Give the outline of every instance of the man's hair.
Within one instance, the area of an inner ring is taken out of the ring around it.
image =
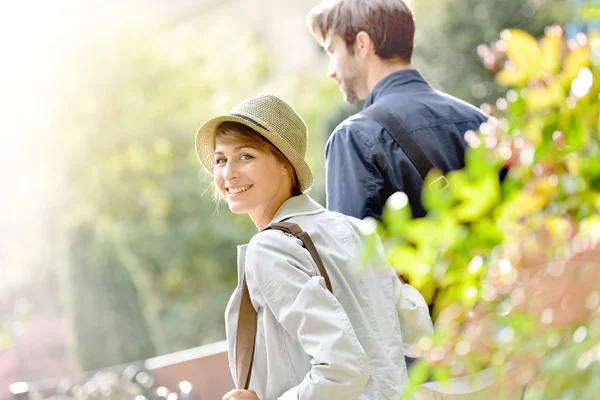
[[[352,53],[357,34],[362,31],[366,32],[374,43],[375,53],[383,60],[398,58],[409,64],[412,58],[415,27],[412,11],[404,0],[323,0],[320,4],[314,7],[307,15],[307,21],[308,27],[314,37],[323,45],[330,34],[337,34],[343,38],[350,52]]]
[[[252,146],[265,153],[270,153],[274,155],[276,159],[288,169],[292,183],[292,197],[301,194],[299,181],[295,169],[287,158],[269,141],[263,136],[249,127],[243,124],[235,122],[223,122],[217,127],[213,145],[216,146],[216,140],[228,144],[241,142]]]

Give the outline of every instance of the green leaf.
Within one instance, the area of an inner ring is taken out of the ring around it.
[[[491,210],[498,201],[500,197],[500,187],[498,174],[491,171],[480,179],[473,181],[469,181],[466,175],[463,171],[453,171],[448,177],[453,191],[460,202],[454,209],[454,214],[458,221],[466,222],[471,221],[475,221]]]
[[[465,155],[466,170],[468,173],[469,180],[478,180],[493,172],[497,173],[500,169],[498,160],[496,160],[490,156],[489,151],[482,145],[476,148],[469,148]]]
[[[474,243],[474,245],[479,248],[490,249],[502,243],[504,239],[504,236],[500,230],[495,225],[490,218],[483,218],[472,223],[472,236]]]
[[[435,169],[430,171],[425,180],[422,192],[422,200],[424,208],[429,211],[435,211],[442,212],[448,210],[455,202],[454,196],[449,187],[449,183],[446,177],[443,176],[439,170]]]
[[[512,102],[509,102],[509,109],[508,107],[509,114],[510,130],[518,129],[521,122],[521,118],[520,118],[523,114],[525,110],[525,101],[522,95],[522,89],[512,89],[517,95],[516,100]]]
[[[449,266],[444,276],[441,281],[441,286],[446,287],[460,283],[463,280],[464,276],[470,273],[467,268],[469,261],[468,259],[459,255],[455,254],[452,258]]]
[[[427,379],[431,371],[430,366],[422,360],[418,360],[411,366],[409,376],[409,384],[405,391],[403,392],[401,400],[408,400],[412,399],[412,396]]]
[[[412,219],[412,213],[410,205],[408,202],[408,198],[406,194],[402,192],[397,192],[387,199],[383,212],[382,217],[389,234],[396,235],[405,231],[407,226]]]
[[[446,385],[451,378],[451,375],[447,368],[442,366],[437,366],[432,372],[433,378],[437,381],[441,383],[443,388]]]
[[[392,250],[388,258],[391,265],[400,272],[407,274],[410,276],[425,275],[430,273],[432,260],[430,256],[426,256],[422,253],[418,252],[416,248],[408,245],[400,245]]]
[[[362,257],[362,265],[365,265],[368,261],[372,259],[377,252],[377,247],[380,242],[379,238],[375,232],[369,234],[363,235],[363,244],[364,242]]]
[[[404,237],[414,243],[420,248],[424,248],[434,250],[435,244],[440,238],[441,234],[439,231],[439,223],[426,218],[420,218],[412,221],[406,228],[404,233]]]

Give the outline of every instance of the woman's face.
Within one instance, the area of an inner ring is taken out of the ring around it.
[[[260,230],[264,228],[272,219],[275,213],[286,200],[291,197],[291,179],[285,166],[272,154],[243,141],[223,143],[217,138],[214,156],[215,157],[214,180],[221,194],[228,204],[231,211],[237,214],[247,213]]]

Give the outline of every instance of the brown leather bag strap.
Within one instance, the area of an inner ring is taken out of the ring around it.
[[[308,250],[317,266],[320,274],[324,278],[327,289],[333,294],[331,283],[328,274],[312,240],[308,233],[304,232],[298,225],[292,222],[283,221],[285,222],[274,223],[268,226],[263,230],[272,229],[277,229],[294,236],[301,240],[305,248]]]
[[[255,344],[255,340],[257,324],[257,314],[251,302],[245,275],[244,274],[242,285],[242,293],[240,307],[238,316],[236,336],[236,388],[247,390],[249,385],[252,367]]]
[[[248,390],[251,374],[255,345],[255,341],[257,325],[257,314],[252,304],[250,297],[245,275],[244,274],[242,285],[242,293],[236,335],[236,388]],[[310,253],[319,270],[320,275],[324,278],[327,289],[332,293],[332,287],[328,274],[312,240],[309,235],[300,228],[297,224],[290,222],[281,222],[269,225],[263,230],[274,229],[280,230],[289,235],[294,236],[301,240],[304,246]]]

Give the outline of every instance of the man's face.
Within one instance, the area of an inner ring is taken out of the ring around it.
[[[365,99],[368,95],[365,75],[361,69],[361,61],[356,51],[351,53],[342,37],[335,34],[329,35],[323,46],[329,57],[329,61],[328,76],[335,79],[344,96],[344,100],[348,103],[353,104]]]

